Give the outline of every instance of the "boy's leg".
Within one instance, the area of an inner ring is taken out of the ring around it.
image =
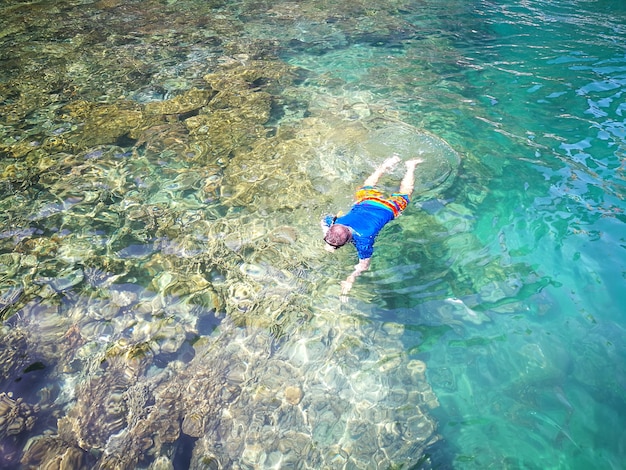
[[[363,186],[375,186],[382,175],[388,170],[392,168],[400,161],[400,157],[394,154],[393,156],[385,160],[368,178],[364,181]]]
[[[406,173],[401,182],[399,192],[401,194],[405,194],[410,197],[412,194],[414,187],[414,175],[415,169],[418,164],[424,161],[420,159],[413,159],[405,162],[406,168]]]

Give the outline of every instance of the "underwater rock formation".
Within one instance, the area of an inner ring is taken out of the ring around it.
[[[183,367],[173,364],[152,377],[138,376],[130,386],[132,371],[126,378],[108,371],[99,379],[92,379],[80,388],[77,406],[59,424],[59,432],[68,446],[59,453],[80,456],[74,449],[79,448],[98,457],[98,468],[130,468],[167,454],[182,434],[197,440],[191,460],[191,468],[204,468],[209,464],[222,468],[238,465],[267,468],[278,464],[285,465],[307,462],[309,469],[349,464],[357,468],[383,467],[414,461],[436,438],[434,421],[424,412],[438,404],[425,379],[423,367],[403,364],[397,339],[381,330],[368,331],[376,340],[364,342],[359,326],[346,321],[327,323],[330,318],[324,314],[317,321],[320,337],[302,339],[270,354],[275,339],[267,330],[241,329],[222,323],[223,333],[197,344],[194,359]],[[355,373],[355,361],[365,369]],[[60,440],[48,442],[58,448]],[[35,459],[31,450],[26,458]]]
[[[38,405],[30,405],[26,403],[21,399],[13,399],[11,395],[1,392],[0,395],[0,439],[4,440],[7,436],[13,436],[29,430],[33,427],[36,419],[35,415],[39,410]]]
[[[26,446],[24,454],[20,462],[24,468],[33,469],[35,468],[48,470],[61,469],[93,468],[95,460],[91,454],[69,444],[59,437],[39,436],[30,440]]]
[[[20,448],[21,436],[31,430],[35,424],[37,419],[37,414],[40,410],[39,405],[31,405],[25,402],[20,398],[14,399],[11,394],[0,392],[0,464],[7,467],[19,460],[21,452]]]

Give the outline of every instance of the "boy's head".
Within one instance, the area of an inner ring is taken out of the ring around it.
[[[336,249],[344,245],[351,240],[352,236],[350,229],[346,226],[339,224],[333,224],[328,230],[324,238],[324,240],[332,249]]]

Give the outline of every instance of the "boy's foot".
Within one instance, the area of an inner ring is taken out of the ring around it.
[[[407,161],[406,160],[405,164],[407,168],[412,167],[414,168],[415,167],[419,164],[424,162],[424,160],[422,159],[412,159]]]
[[[401,160],[399,156],[395,154],[393,156],[388,158],[383,162],[381,166],[384,170],[388,170],[392,168]]]

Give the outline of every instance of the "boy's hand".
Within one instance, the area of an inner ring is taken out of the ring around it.
[[[355,280],[355,276],[354,275],[350,275],[346,280],[341,282],[341,294],[343,295],[347,295],[351,289]]]
[[[342,303],[346,303],[348,301],[348,297],[347,297],[353,285],[354,280],[355,279],[350,277],[346,280],[341,282],[341,292],[340,299]]]
[[[348,276],[346,280],[341,282],[341,294],[340,298],[342,302],[346,302],[348,300],[347,296],[352,288],[354,283],[359,275],[369,267],[369,259],[365,260],[361,260],[359,264],[355,266],[355,270],[352,274]]]

